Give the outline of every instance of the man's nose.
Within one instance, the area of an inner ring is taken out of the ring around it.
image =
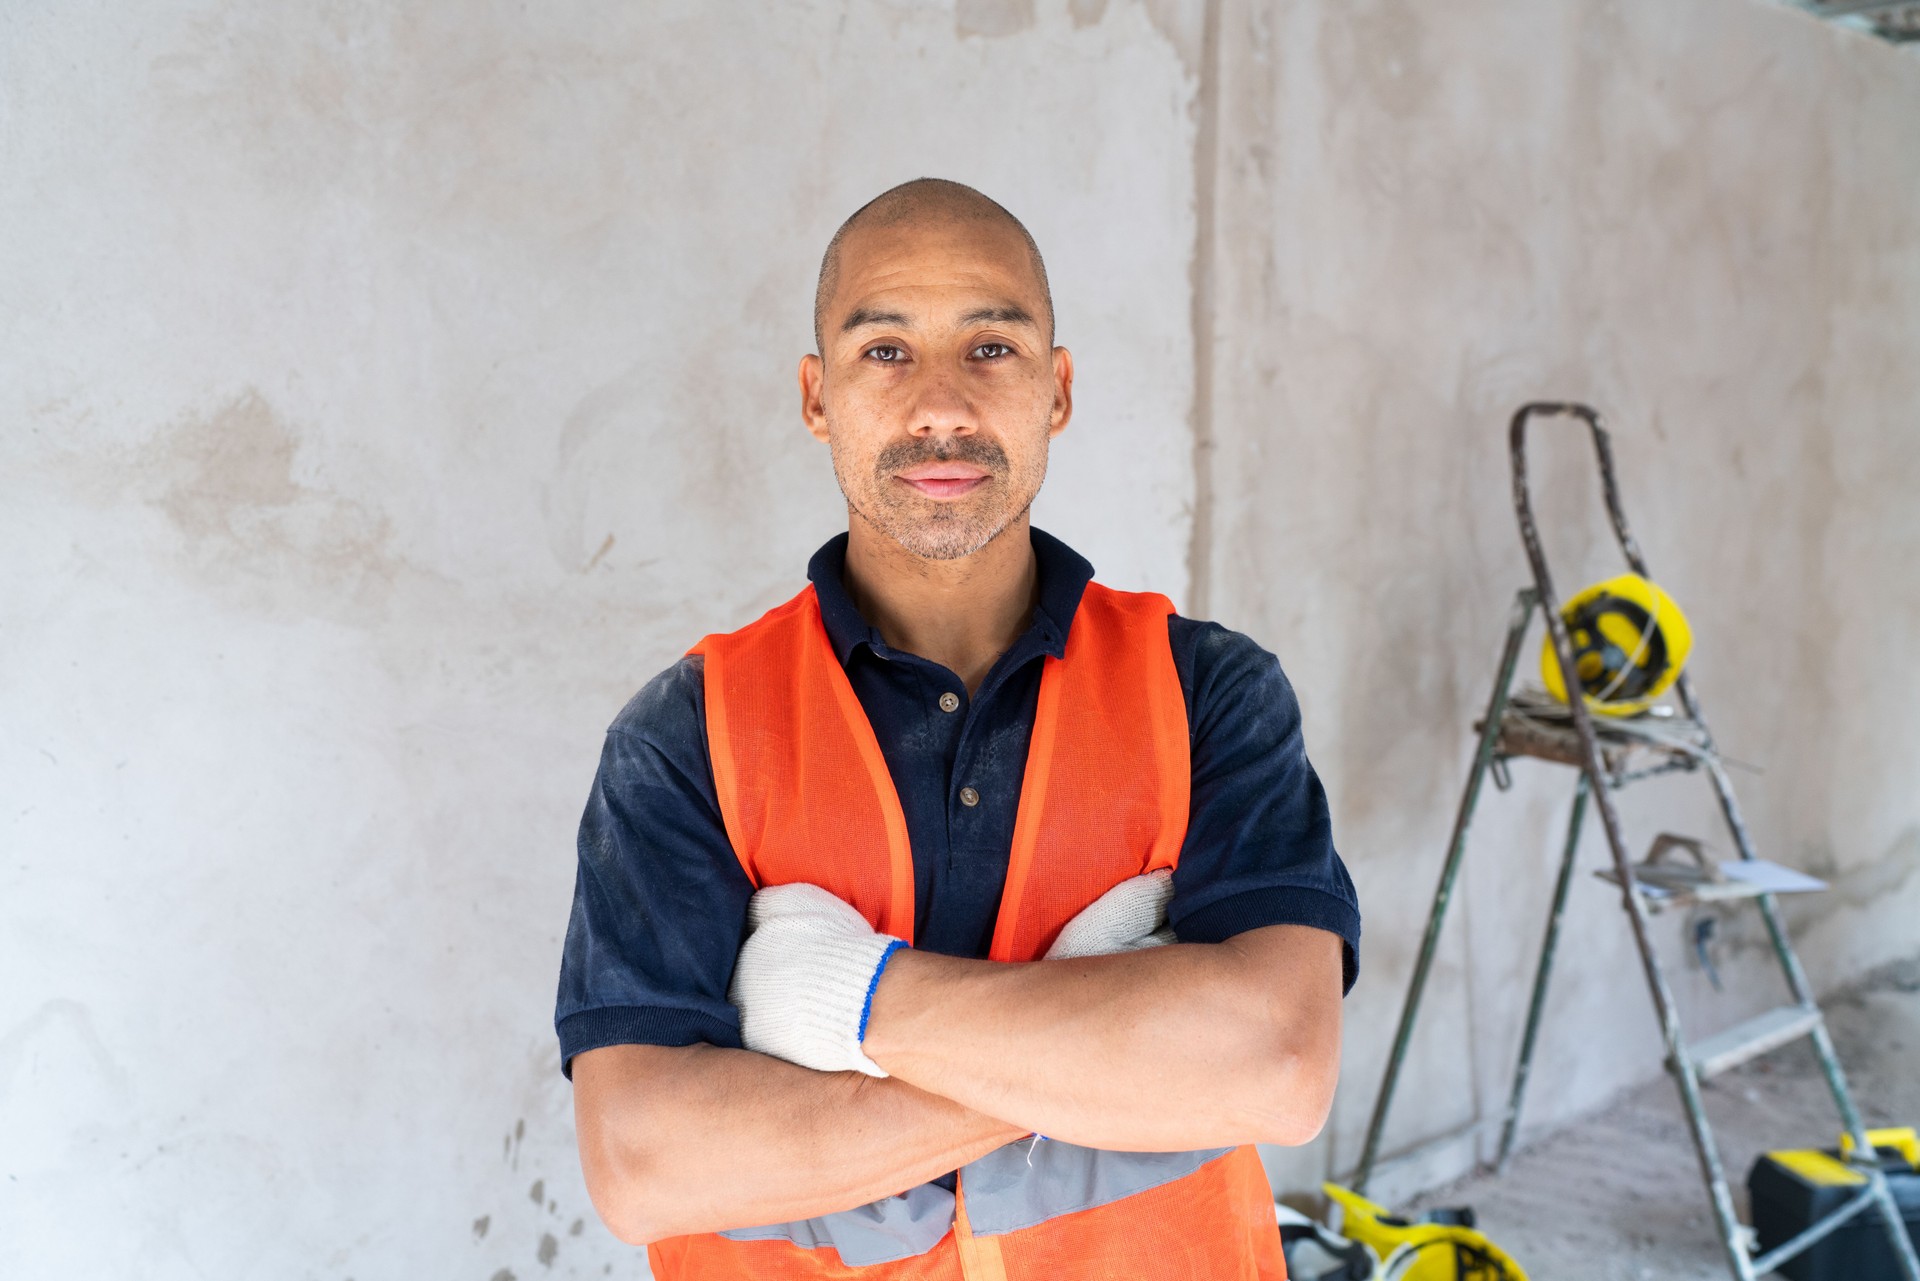
[[[969,434],[975,430],[976,420],[973,408],[953,372],[933,369],[924,376],[913,405],[910,430],[916,436]]]

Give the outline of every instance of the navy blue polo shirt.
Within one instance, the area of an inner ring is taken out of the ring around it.
[[[562,960],[556,1016],[564,1071],[581,1051],[616,1044],[741,1046],[738,1015],[726,997],[752,890],[724,832],[707,751],[702,661],[687,656],[648,683],[613,721],[579,831],[576,891]],[[1065,544],[1035,529],[1039,601],[1030,627],[996,662],[974,696],[947,667],[889,646],[854,606],[842,583],[848,535],[827,542],[808,565],[826,630],[879,742],[904,812],[916,871],[916,947],[957,957],[986,958],[999,908],[1045,656],[1061,656],[1092,566]],[[1357,972],[1360,920],[1354,887],[1332,843],[1326,795],[1305,754],[1298,703],[1276,659],[1241,633],[1174,615],[1168,635],[1188,710],[1192,775],[1190,814],[1168,916],[1181,942],[1213,943],[1261,926],[1290,922],[1330,930],[1344,940],[1344,986],[1350,988]]]

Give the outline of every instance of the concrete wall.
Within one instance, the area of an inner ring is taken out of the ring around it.
[[[1350,1004],[1349,1079],[1328,1137],[1274,1165],[1293,1190],[1352,1160],[1519,561],[1503,502],[1500,419],[1532,394],[1588,395],[1612,415],[1647,553],[1703,631],[1699,675],[1731,752],[1768,768],[1747,792],[1766,848],[1841,877],[1842,891],[1801,921],[1811,963],[1830,981],[1912,945],[1920,854],[1920,694],[1900,666],[1920,633],[1912,359],[1920,306],[1920,167],[1903,137],[1920,99],[1920,63],[1757,3],[1407,6],[1399,4],[819,3],[801,5],[284,7],[255,4],[15,6],[0,41],[0,768],[0,1274],[176,1277],[593,1276],[637,1270],[586,1205],[548,1020],[578,814],[604,724],[632,690],[694,638],[781,599],[840,515],[825,456],[798,428],[792,383],[818,250],[843,213],[892,182],[929,172],[977,183],[1023,214],[1047,250],[1080,398],[1037,518],[1087,551],[1110,582],[1163,589],[1275,647],[1294,676],[1367,916],[1366,976]],[[1517,796],[1490,810],[1444,970],[1396,1140],[1441,1130],[1498,1090],[1563,781],[1519,768]],[[1534,1116],[1560,1118],[1657,1069],[1616,908],[1581,886]],[[1594,530],[1582,459],[1549,450],[1545,501]],[[1565,533],[1569,583],[1605,565]]]
[[[1294,677],[1366,916],[1365,978],[1349,1004],[1348,1073],[1323,1150],[1281,1154],[1276,1177],[1297,1187],[1356,1160],[1498,656],[1509,601],[1527,573],[1510,505],[1504,424],[1519,402],[1540,397],[1589,400],[1610,418],[1627,508],[1652,569],[1689,610],[1699,638],[1694,677],[1727,754],[1765,771],[1735,774],[1761,852],[1834,878],[1835,892],[1792,907],[1805,962],[1824,985],[1920,945],[1920,685],[1910,672],[1920,621],[1916,342],[1920,344],[1920,162],[1907,127],[1920,103],[1920,61],[1763,4],[1646,2],[1572,5],[1328,6],[1226,3],[1222,11],[1208,214],[1214,290],[1206,461],[1196,566],[1210,612],[1271,642]],[[1503,1108],[1570,798],[1569,770],[1518,763],[1511,795],[1487,794],[1387,1148],[1402,1148]],[[1589,821],[1527,1118],[1551,1124],[1660,1069],[1660,1037],[1618,896],[1586,875],[1606,856],[1597,821]],[[1608,533],[1586,442],[1560,419],[1535,440],[1536,497],[1563,593],[1623,568]],[[1731,990],[1716,1000],[1668,915],[1655,923],[1686,1013],[1703,1034],[1784,1000],[1755,915],[1725,921],[1717,959]],[[1622,804],[1634,849],[1667,829],[1708,837],[1733,856],[1703,778],[1642,784]],[[1471,1157],[1464,1146],[1423,1172],[1427,1178]]]

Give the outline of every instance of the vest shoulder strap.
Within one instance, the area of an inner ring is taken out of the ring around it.
[[[736,856],[754,887],[808,880],[856,907],[878,931],[911,941],[914,936],[915,879],[904,813],[873,731],[826,634],[813,586],[739,631],[705,637],[691,652],[703,655],[709,753],[723,821]]]
[[[1122,592],[1089,582],[1074,618],[1062,659],[1047,659],[1041,683],[1003,896],[990,956],[1001,961],[1028,961],[1042,956],[1067,921],[1112,886],[1135,874],[1176,867],[1188,820],[1191,782],[1190,747],[1185,702],[1167,632],[1173,605],[1162,594]]]

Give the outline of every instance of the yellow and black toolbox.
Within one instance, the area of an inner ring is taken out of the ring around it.
[[[1747,1181],[1751,1216],[1761,1252],[1783,1243],[1838,1205],[1858,1195],[1868,1180],[1841,1158],[1853,1145],[1843,1134],[1839,1150],[1793,1150],[1764,1153],[1750,1170]],[[1870,1206],[1812,1247],[1781,1266],[1780,1273],[1794,1281],[1896,1281],[1900,1274],[1878,1210]],[[1869,1130],[1868,1134],[1910,1237],[1920,1244],[1920,1139],[1913,1128]]]

